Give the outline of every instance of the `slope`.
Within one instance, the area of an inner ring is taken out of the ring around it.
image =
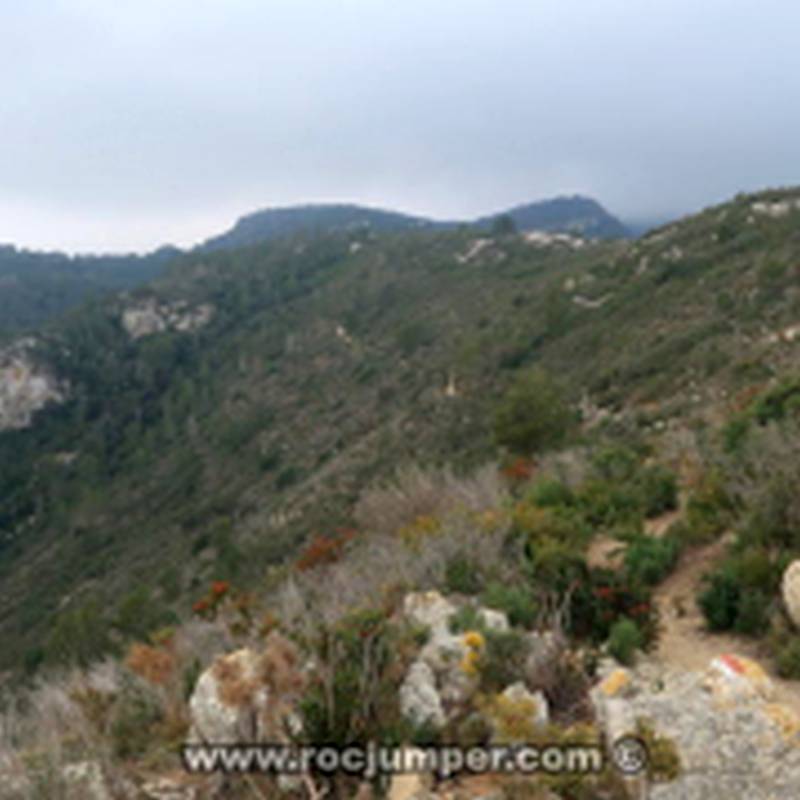
[[[29,359],[61,382],[66,401],[38,412],[32,425],[0,435],[2,518],[0,631],[10,645],[3,654],[5,664],[48,657],[48,634],[103,619],[100,631],[121,623],[138,602],[160,609],[186,609],[186,597],[211,578],[234,578],[242,584],[257,582],[310,534],[349,524],[351,503],[363,487],[411,461],[474,464],[492,455],[491,409],[517,371],[538,362],[560,377],[590,418],[652,436],[721,419],[735,394],[788,368],[797,360],[794,339],[788,332],[797,321],[798,192],[779,192],[739,199],[631,243],[517,236],[477,239],[471,230],[418,231],[384,234],[355,231],[316,237],[300,236],[249,249],[186,255],[175,262],[167,276],[146,289],[77,311],[41,335]]]

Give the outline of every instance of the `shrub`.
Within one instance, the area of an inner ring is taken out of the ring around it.
[[[618,524],[625,524],[640,520],[643,515],[641,496],[636,486],[615,481],[595,478],[588,481],[579,489],[577,497],[578,503],[587,521],[593,526],[609,527]]]
[[[735,623],[739,612],[740,586],[738,579],[734,572],[728,565],[711,575],[708,579],[708,586],[700,595],[698,602],[703,612],[710,630],[717,632],[731,629]]]
[[[125,660],[125,664],[130,670],[149,683],[155,686],[165,686],[172,680],[176,667],[175,657],[168,649],[155,647],[137,643],[130,648]]]
[[[633,585],[618,574],[605,570],[592,570],[578,586],[573,596],[570,612],[571,620],[571,632],[578,637],[586,637],[596,643],[604,642],[609,636],[612,628],[620,619],[630,619],[635,621],[643,637],[643,646],[648,647],[656,641],[658,634],[658,619],[657,610],[651,599],[649,588],[642,585]]]
[[[494,429],[496,442],[512,452],[524,455],[552,448],[563,443],[575,423],[575,416],[566,401],[562,390],[547,373],[540,369],[535,368],[520,375],[508,391],[495,412]]]
[[[631,619],[624,618],[619,620],[612,626],[609,637],[608,644],[609,653],[620,663],[626,665],[632,665],[634,661],[636,650],[643,648],[644,638],[638,625]]]
[[[726,492],[718,475],[708,474],[702,480],[700,484],[690,496],[686,508],[686,521],[691,533],[692,539],[698,543],[710,541],[725,530],[730,521],[732,509],[732,503]]]
[[[483,585],[479,567],[474,561],[465,556],[457,556],[448,561],[445,568],[445,583],[447,590],[451,592],[472,595],[478,594],[481,590]]]
[[[641,536],[629,544],[624,554],[624,563],[627,576],[632,583],[653,586],[661,582],[673,569],[677,561],[680,551],[678,539],[667,536],[660,538]]]
[[[309,570],[336,562],[341,558],[347,545],[355,536],[355,532],[351,530],[341,530],[331,537],[317,536],[303,550],[296,563],[296,568],[301,571]]]
[[[488,586],[482,597],[483,604],[489,608],[505,612],[511,625],[529,628],[533,626],[536,620],[538,612],[538,606],[532,593],[528,588],[518,585],[507,585],[495,582]]]
[[[569,486],[559,480],[551,478],[540,478],[533,485],[527,495],[527,499],[536,505],[542,508],[565,506],[571,506],[575,503],[575,498],[573,493]]]
[[[485,642],[478,661],[481,687],[483,691],[492,693],[501,691],[511,684],[518,680],[523,671],[526,658],[528,654],[528,646],[524,635],[517,631],[508,631],[504,632],[489,630],[483,636]]]
[[[782,647],[778,652],[776,658],[776,662],[778,674],[783,678],[795,680],[800,679],[800,639],[793,636]]]
[[[644,516],[649,517],[654,517],[677,508],[678,500],[678,490],[675,475],[669,470],[659,465],[654,465],[645,468],[640,474],[637,480],[639,488]]]
[[[770,621],[769,616],[770,601],[769,597],[759,591],[744,591],[741,596],[738,606],[736,619],[734,625],[735,630],[739,633],[752,636],[761,636],[768,630]]]
[[[449,619],[448,626],[450,632],[456,634],[474,630],[485,632],[485,625],[482,618],[478,613],[478,609],[471,605],[464,605],[455,612]]]

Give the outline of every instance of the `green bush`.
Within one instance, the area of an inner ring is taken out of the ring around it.
[[[739,603],[741,594],[739,581],[733,569],[726,565],[709,577],[707,587],[700,595],[698,602],[703,612],[710,630],[717,632],[728,630],[734,627],[739,613]]]
[[[520,375],[508,391],[495,412],[494,431],[497,444],[506,448],[512,452],[524,455],[553,448],[562,444],[576,423],[575,415],[567,403],[563,392],[547,373],[537,367]]]
[[[608,644],[609,653],[619,662],[624,665],[632,665],[635,659],[636,651],[642,648],[644,641],[644,637],[638,625],[631,619],[624,618],[619,620],[612,626],[609,637]]]
[[[644,468],[637,479],[643,508],[643,512],[646,517],[654,517],[677,508],[678,500],[678,490],[675,475],[669,470],[659,465],[655,465]]]
[[[486,607],[505,612],[511,625],[528,628],[532,627],[536,620],[538,612],[538,605],[530,590],[523,586],[515,585],[508,585],[494,582],[490,584],[482,596],[482,602]]]
[[[580,489],[577,497],[579,506],[590,525],[608,527],[619,524],[628,524],[641,519],[643,515],[641,496],[636,486],[605,479],[596,479],[588,480]]]
[[[686,522],[691,532],[692,538],[698,543],[707,542],[712,540],[726,529],[730,522],[732,511],[732,502],[725,490],[718,475],[710,474],[705,477],[700,485],[690,496],[686,508]]]
[[[476,607],[471,605],[464,605],[449,618],[448,627],[451,633],[457,634],[472,630],[485,632],[485,624]]]
[[[788,679],[796,680],[800,679],[800,640],[793,635],[778,652],[776,658],[776,663],[778,674],[782,677]]]
[[[489,630],[484,633],[485,643],[485,648],[480,661],[480,678],[482,690],[488,693],[498,692],[518,680],[523,671],[528,652],[528,644],[523,634],[515,630],[505,632]]]
[[[673,569],[678,559],[680,552],[680,546],[677,539],[669,536],[658,538],[641,536],[629,544],[625,552],[624,559],[625,570],[630,582],[650,586],[654,586],[661,582]]]
[[[447,562],[445,569],[445,584],[448,592],[470,595],[478,594],[484,586],[479,566],[471,559],[465,556],[457,556]]]
[[[770,622],[769,616],[770,600],[768,596],[759,591],[743,591],[738,606],[734,629],[739,633],[751,636],[761,636],[768,630]]]
[[[554,478],[541,478],[536,481],[527,494],[527,499],[536,505],[543,508],[564,506],[562,507],[569,507],[573,505],[575,501],[574,495],[571,489],[564,483]]]

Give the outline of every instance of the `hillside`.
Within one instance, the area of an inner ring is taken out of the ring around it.
[[[0,335],[30,331],[87,301],[115,291],[137,288],[162,275],[171,259],[180,254],[177,248],[164,247],[148,255],[102,256],[70,256],[60,253],[44,253],[19,250],[12,246],[0,246]],[[263,210],[243,217],[229,231],[211,238],[193,249],[197,253],[245,247],[286,237],[357,233],[369,231],[374,233],[455,228],[472,223],[438,222],[404,214],[352,205],[322,204]],[[511,211],[520,230],[574,231],[590,237],[611,238],[625,235],[622,226],[594,201],[580,198],[540,202]],[[489,228],[494,217],[488,217],[473,224]]]
[[[790,201],[778,194],[743,198],[652,234],[640,242],[584,243],[567,238],[476,238],[470,230],[419,231],[380,235],[359,231],[273,243],[269,247],[184,255],[151,287],[75,312],[43,332],[22,356],[7,351],[3,359],[20,381],[1,401],[8,431],[0,437],[3,545],[0,626],[7,640],[19,643],[3,655],[10,664],[26,649],[36,662],[57,609],[113,608],[135,588],[144,586],[175,610],[197,585],[219,576],[251,581],[311,534],[349,523],[351,505],[364,486],[410,462],[451,462],[464,468],[492,457],[491,410],[518,370],[539,363],[559,377],[591,418],[652,436],[724,419],[731,397],[792,367],[797,308],[794,266],[800,246],[793,205],[784,216],[771,210]],[[35,397],[57,401],[26,423],[39,405]],[[43,396],[28,391],[35,377],[47,387]]]
[[[123,797],[162,796],[145,786],[171,786],[172,797],[271,796],[271,779],[204,778],[181,773],[175,753],[186,737],[272,742],[274,715],[292,709],[302,721],[301,741],[503,743],[540,740],[612,743],[625,732],[646,740],[653,760],[645,777],[665,800],[684,798],[693,786],[722,786],[757,738],[765,746],[737,786],[796,794],[800,768],[785,763],[786,745],[799,737],[800,505],[797,501],[800,189],[748,195],[652,232],[639,241],[592,241],[561,233],[482,234],[474,229],[352,230],[282,239],[248,248],[183,254],[152,284],[90,304],[0,350],[0,631],[9,711],[0,712],[2,762],[0,787],[74,783],[116,780]],[[638,787],[606,769],[590,778],[544,778],[552,797],[620,800]],[[314,774],[301,795],[331,780],[337,797],[355,796],[352,779]],[[505,799],[529,795],[532,785],[518,775],[490,784]],[[725,753],[711,761],[696,731],[718,731]],[[484,795],[483,782],[470,794],[463,774],[453,788],[466,799]],[[270,708],[258,707],[259,687],[269,689]]]
[[[174,251],[165,248],[147,256],[80,256],[72,257],[59,253],[42,253],[19,250],[12,246],[0,246],[0,335],[25,330],[33,330],[42,324],[89,299],[146,283],[160,275],[167,261],[174,255]]]

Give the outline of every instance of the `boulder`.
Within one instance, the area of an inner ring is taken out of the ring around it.
[[[440,696],[436,686],[436,680],[433,670],[425,661],[417,660],[411,666],[400,691],[400,702],[402,714],[408,719],[418,726],[431,725],[437,728],[442,728],[445,724],[446,720]]]
[[[499,632],[506,632],[510,630],[510,626],[507,615],[503,612],[485,608],[481,608],[478,612],[479,617],[486,629]]]
[[[243,649],[220,657],[200,676],[189,703],[192,723],[189,738],[190,743],[234,744],[243,742],[276,741],[282,738],[287,725],[296,732],[301,723],[293,709],[294,703],[303,684],[298,655],[293,645],[277,633],[272,633],[268,639],[263,652],[257,653],[250,649]]]
[[[783,575],[782,582],[782,591],[783,601],[787,612],[791,620],[796,627],[800,628],[800,560],[794,560],[786,569]]]
[[[751,699],[772,700],[774,693],[774,685],[763,668],[753,660],[732,654],[724,654],[712,660],[706,674],[705,685],[712,693],[717,702],[734,704]]]
[[[648,787],[646,796],[651,800],[702,800],[728,796],[755,799],[800,797],[800,719],[789,708],[770,702],[772,685],[763,669],[748,659],[729,655],[714,658],[705,672],[678,671],[653,662],[642,664],[623,678],[613,672],[606,675],[590,694],[596,718],[609,751],[621,737],[631,734],[642,735],[643,727],[658,740],[658,754],[654,769],[663,769],[667,753],[675,765],[668,778],[661,776]]]
[[[429,628],[433,636],[442,633],[449,633],[448,625],[451,617],[456,613],[457,609],[455,605],[445,598],[437,590],[428,592],[412,593],[406,596],[404,603],[404,613],[411,623]]]

